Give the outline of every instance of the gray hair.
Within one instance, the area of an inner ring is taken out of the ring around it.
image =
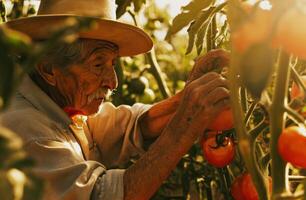
[[[74,64],[78,64],[83,62],[98,48],[106,48],[111,50],[115,52],[119,50],[118,46],[110,42],[102,40],[88,39],[83,39],[81,38],[72,43],[59,45],[54,48],[50,50],[41,58],[41,63],[42,61],[44,66],[48,71],[50,70],[55,66],[60,67],[64,69],[70,65]]]

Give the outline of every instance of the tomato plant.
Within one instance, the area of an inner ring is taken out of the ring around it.
[[[278,144],[278,151],[282,158],[286,161],[296,166],[306,168],[306,160],[303,158],[306,158],[306,150],[305,152],[306,144],[306,133],[305,129],[297,126],[290,126],[292,127],[285,128],[282,132],[281,136],[279,137]]]
[[[204,157],[206,159],[208,163],[216,167],[223,167],[229,164],[234,159],[235,151],[234,143],[230,137],[222,136],[218,133],[214,132],[209,132],[208,131],[207,136],[204,136],[201,143]],[[217,138],[220,137],[220,139]]]

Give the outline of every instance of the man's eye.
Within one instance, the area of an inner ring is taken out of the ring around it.
[[[102,64],[95,64],[94,67],[99,68],[103,66]]]

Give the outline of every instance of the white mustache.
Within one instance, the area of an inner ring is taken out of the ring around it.
[[[96,90],[96,91],[87,97],[88,98],[87,101],[89,103],[91,103],[93,100],[98,99],[104,98],[103,99],[107,98],[111,95],[111,91],[107,88],[103,87]]]

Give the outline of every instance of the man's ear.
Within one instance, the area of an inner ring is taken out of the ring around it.
[[[39,62],[41,63],[38,63],[36,69],[40,76],[49,84],[53,86],[57,85],[56,84],[55,74],[54,67],[52,66],[48,66],[47,68],[43,62]]]

